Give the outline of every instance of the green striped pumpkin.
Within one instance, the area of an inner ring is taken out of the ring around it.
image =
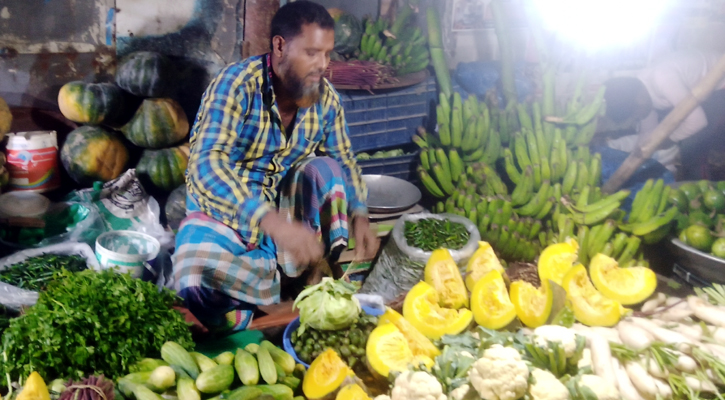
[[[120,88],[110,83],[87,83],[80,81],[73,81],[67,83],[61,87],[58,96],[58,103],[61,113],[69,120],[74,122],[92,125],[97,125],[112,118],[117,113],[121,106],[123,93]]]
[[[121,139],[115,134],[100,127],[92,126],[82,126],[69,133],[61,149],[60,156],[62,164],[73,180],[83,185],[89,185],[96,181],[106,182],[116,178],[124,172],[129,156],[128,151]]]
[[[13,117],[7,104],[4,99],[0,96],[0,142],[2,141],[6,133],[10,131],[11,126]]]
[[[182,141],[189,131],[189,122],[181,106],[175,100],[166,98],[145,99],[132,118],[121,130],[129,141],[140,147],[154,149],[164,148]]]
[[[124,58],[117,67],[115,79],[117,85],[123,89],[137,96],[144,97],[161,97],[166,95],[173,81],[173,77],[171,73],[173,67],[171,61],[165,56],[159,53],[147,51],[132,52]]]
[[[185,172],[187,167],[189,156],[189,144],[187,143],[179,146],[165,149],[155,150],[144,150],[136,168],[137,175],[145,181],[149,182],[156,188],[165,192],[169,192],[176,188],[185,182]]]

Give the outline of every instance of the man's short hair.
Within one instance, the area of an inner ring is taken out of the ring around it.
[[[335,23],[333,19],[325,8],[321,5],[309,1],[300,0],[288,3],[279,9],[274,16],[271,23],[271,33],[270,40],[276,36],[281,36],[287,41],[291,40],[300,34],[302,30],[302,26],[306,24],[315,24],[324,29],[334,30]]]
[[[651,108],[651,100],[648,92],[642,81],[634,77],[616,77],[608,80],[604,83],[606,90],[604,97],[606,101],[606,116],[616,123],[620,123],[631,118],[636,114],[642,114],[645,108]]]

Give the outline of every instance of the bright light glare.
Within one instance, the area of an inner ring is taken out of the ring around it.
[[[670,0],[532,0],[547,29],[554,31],[561,35],[563,39],[569,40],[588,50],[593,51],[635,43],[648,34],[662,15]]]

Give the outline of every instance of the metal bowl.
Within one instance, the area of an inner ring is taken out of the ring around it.
[[[681,242],[676,238],[674,238],[668,243],[670,251],[674,254],[675,258],[674,262],[680,265],[701,278],[711,282],[725,284],[725,260],[719,258],[707,253],[698,250]]]
[[[391,213],[409,209],[420,201],[422,196],[420,190],[413,184],[402,179],[383,175],[363,175],[362,178],[366,184],[369,192],[367,204],[369,212],[376,212]]]

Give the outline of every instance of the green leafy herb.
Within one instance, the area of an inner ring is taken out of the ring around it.
[[[445,248],[453,250],[458,250],[464,247],[468,241],[470,235],[463,224],[439,219],[428,218],[419,220],[415,222],[406,221],[404,233],[408,245],[427,251],[431,251],[441,248]]]
[[[114,379],[127,373],[129,366],[145,357],[159,357],[160,348],[164,342],[172,340],[189,349],[193,347],[191,335],[183,316],[171,307],[178,299],[174,293],[166,289],[159,291],[156,285],[108,270],[100,272],[89,270],[73,273],[64,270],[58,273],[45,292],[41,292],[38,302],[20,317],[12,319],[2,338],[3,357],[8,361],[0,366],[1,372],[15,379],[28,376],[31,372],[36,371],[45,377],[57,377],[67,379],[77,379],[93,374],[99,374]]]
[[[0,272],[0,281],[26,290],[37,291],[43,290],[53,278],[54,274],[62,269],[65,269],[71,272],[77,272],[87,269],[87,264],[85,259],[76,255],[67,255],[45,254],[43,255],[29,258],[22,262],[11,265],[6,269]]]
[[[718,284],[713,284],[712,287],[696,288],[694,289],[697,295],[715,305],[725,306],[725,286]]]

